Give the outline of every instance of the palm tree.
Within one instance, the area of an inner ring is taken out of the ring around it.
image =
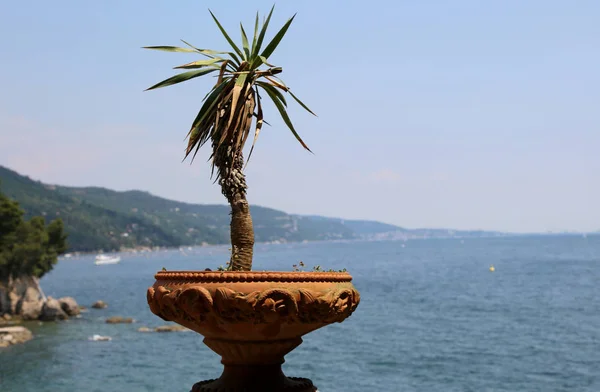
[[[213,13],[209,11],[219,29],[231,47],[232,51],[218,51],[197,48],[182,40],[187,48],[168,46],[153,46],[144,48],[172,52],[197,53],[207,58],[179,66],[174,68],[189,70],[167,79],[147,89],[151,90],[172,85],[214,72],[218,72],[217,82],[204,98],[203,103],[187,135],[188,141],[184,159],[192,154],[192,161],[201,146],[210,140],[212,148],[211,178],[216,173],[215,181],[221,186],[222,192],[231,206],[231,216],[230,231],[232,248],[229,269],[236,271],[250,271],[252,266],[254,235],[252,221],[246,194],[247,187],[244,172],[244,159],[242,153],[254,122],[254,139],[248,156],[249,160],[264,121],[261,101],[263,92],[272,100],[283,120],[295,137],[306,150],[311,151],[297,133],[286,111],[287,103],[284,93],[290,96],[309,112],[315,114],[293,94],[283,81],[276,76],[282,72],[282,68],[270,64],[268,60],[286,33],[295,16],[289,19],[267,45],[263,49],[263,42],[273,11],[273,7],[259,29],[259,18],[257,13],[251,44],[241,23],[242,50],[235,44]]]

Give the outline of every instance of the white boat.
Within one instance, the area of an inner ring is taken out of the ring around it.
[[[119,263],[121,260],[120,256],[110,256],[104,255],[100,254],[102,255],[97,255],[95,259],[95,263],[96,265],[115,264]]]
[[[96,334],[95,333],[92,337],[88,338],[88,340],[93,341],[111,341],[112,339],[111,337],[107,336],[103,336]]]

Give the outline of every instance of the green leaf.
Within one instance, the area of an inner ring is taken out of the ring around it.
[[[182,39],[179,40],[188,46],[196,51],[200,52],[203,50],[201,49],[200,49],[192,45],[186,41]]]
[[[199,53],[204,55],[207,57],[212,58],[216,57],[213,55],[221,54],[225,54],[229,55],[238,62],[234,62],[238,67],[239,65],[239,59],[231,52],[217,51],[209,49],[204,49],[198,48],[183,40],[180,40],[188,46],[192,48]]]
[[[231,77],[226,77],[220,82],[211,90],[205,95],[202,101],[204,101],[211,95],[214,90],[224,82],[229,82],[231,79]]]
[[[149,46],[147,47],[143,47],[143,49],[147,49],[164,51],[171,52],[196,53],[196,50],[191,49],[172,46]]]
[[[146,91],[168,86],[183,82],[193,78],[198,77],[215,71],[219,68],[207,68],[199,70],[190,71],[179,74],[165,80],[145,90]]]
[[[231,72],[235,72],[236,69],[239,68],[242,62],[241,62],[240,58],[238,58],[236,54],[232,52],[227,52],[227,53],[230,57],[228,67],[229,68],[233,71]]]
[[[295,15],[288,20],[275,36],[263,51],[260,55],[268,59],[270,55],[274,52],[281,40],[285,35],[295,16]]]
[[[241,34],[242,38],[242,44],[245,55],[244,60],[249,61],[250,56],[250,52],[248,40],[247,36],[243,27],[242,23],[240,23]]]
[[[285,91],[286,92],[290,94],[293,98],[298,103],[306,110],[312,114],[316,116],[317,116],[314,112],[307,107],[304,103],[297,98],[285,84],[283,81],[275,76],[266,76],[268,77],[264,77],[271,82],[273,86]],[[275,91],[279,92],[278,90]],[[272,80],[275,79],[277,80]]]
[[[187,136],[195,135],[194,134],[202,123],[207,117],[218,102],[218,98],[226,86],[229,80],[225,80],[219,85],[214,87],[207,97],[204,101],[204,103],[193,122],[189,132],[188,132]],[[185,157],[187,157],[191,151],[191,149],[188,145],[188,149]],[[201,140],[206,140],[208,135],[204,135],[205,137],[201,138]]]
[[[267,58],[266,58],[263,56],[257,56],[260,58],[261,62],[269,67],[274,67],[274,65],[270,64],[269,62],[268,64]]]
[[[259,15],[257,11],[256,16],[254,29],[253,40],[251,50],[251,55],[255,56],[255,50],[257,42],[258,35],[259,19]]]
[[[241,87],[245,84],[247,77],[248,73],[243,73],[239,75],[236,81],[235,85]]]
[[[266,90],[270,90],[271,94],[275,95],[287,108],[287,103],[285,98],[283,94],[272,85],[268,83],[261,81],[256,81],[257,85],[261,86],[268,93],[270,92]]]
[[[240,58],[244,58],[244,55],[232,40],[227,33],[213,13],[209,10],[210,13],[215,22],[223,35],[230,45],[234,50],[240,57]],[[238,61],[239,64],[239,58],[237,61]]]
[[[201,60],[188,63],[180,66],[174,67],[174,69],[191,69],[200,68],[208,66],[215,65],[216,67],[215,63],[223,62],[225,60],[221,58],[212,58],[214,59],[205,60]],[[219,68],[221,67],[216,66]]]
[[[314,115],[314,116],[318,116],[312,111],[301,101],[288,89],[288,91],[287,92],[292,96],[295,101],[299,104],[306,110],[310,113]]]
[[[282,118],[288,127],[296,138],[305,149],[312,153],[312,152],[300,137],[294,128],[292,123],[283,105],[277,97],[271,93],[269,89],[265,89],[265,90],[277,108]]]
[[[288,88],[284,82],[284,81],[279,78],[279,77],[272,75],[267,76],[269,77],[265,77],[275,84],[281,84],[284,88],[286,91]],[[272,79],[270,78],[275,79],[275,83]]]
[[[254,58],[256,63],[258,60],[256,57],[261,48],[271,17],[275,7],[274,4],[268,15],[262,27],[258,37],[256,47],[255,45],[254,50],[251,57]],[[254,69],[258,66],[254,64],[253,64],[252,65]]]
[[[203,121],[205,117],[208,110],[218,102],[217,99],[227,85],[230,81],[230,78],[222,81],[219,85],[214,87],[209,94],[208,93],[204,100],[204,103],[197,116],[191,126],[194,127],[199,123]]]
[[[213,54],[214,54],[218,53],[210,50],[203,50],[192,45],[186,41],[182,39],[180,39],[182,42],[188,46],[193,49],[197,52],[205,56],[210,58],[214,58]],[[210,53],[213,52],[215,53]]]
[[[205,49],[199,48],[182,39],[181,40],[182,42],[188,46],[196,51],[196,52],[211,56],[217,54],[227,54],[230,52],[224,51],[218,51],[210,49]]]

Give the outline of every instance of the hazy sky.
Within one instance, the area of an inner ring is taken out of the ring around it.
[[[599,230],[600,224],[600,2],[596,0],[410,1],[347,1],[281,1],[276,5],[271,34],[297,11],[297,18],[270,62],[283,67],[282,79],[320,116],[316,119],[291,102],[289,112],[298,130],[316,155],[304,151],[269,105],[265,109],[272,126],[264,128],[247,171],[250,203],[297,213],[379,220],[407,227],[443,227],[516,231]],[[228,47],[206,10],[210,7],[237,39],[241,20],[250,28],[256,11],[267,13],[272,1],[13,1],[1,5],[0,163],[44,182],[81,186],[94,184],[119,190],[140,189],[168,198],[197,203],[225,203],[218,186],[211,184],[207,150],[191,165],[183,162],[184,138],[208,88],[215,82],[212,77],[146,93],[142,90],[174,73],[171,67],[195,60],[195,56],[141,50],[145,45],[178,45],[181,38],[197,46],[220,49]]]

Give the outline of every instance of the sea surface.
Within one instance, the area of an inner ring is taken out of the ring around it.
[[[286,357],[285,374],[311,378],[322,392],[409,391],[440,392],[465,391],[550,392],[557,391],[600,392],[600,236],[565,236],[480,239],[416,240],[404,242],[352,242],[256,245],[255,270],[289,270],[301,260],[308,266],[350,270],[362,299],[357,311],[344,323],[332,325],[307,335],[303,344]],[[153,282],[153,274],[165,266],[168,270],[213,268],[226,263],[228,256],[227,247],[201,247],[183,251],[171,250],[141,255],[123,254],[120,265],[95,266],[91,256],[61,260],[54,270],[42,279],[42,288],[50,296],[73,296],[80,304],[88,306],[100,298],[110,305],[104,310],[91,309],[80,318],[58,323],[29,324],[35,335],[35,340],[0,351],[0,391],[5,392],[139,392],[189,391],[194,382],[220,376],[220,358],[203,345],[201,336],[192,332],[140,333],[136,329],[166,324],[147,309],[146,290]],[[136,324],[109,325],[104,322],[108,316],[134,317]],[[112,336],[111,342],[88,341],[93,334]]]

